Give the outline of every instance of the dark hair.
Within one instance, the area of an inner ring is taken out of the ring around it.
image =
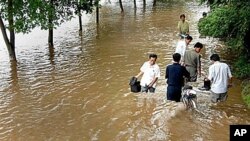
[[[215,61],[220,61],[220,58],[218,54],[213,54],[210,56],[210,60]]]
[[[181,14],[180,17],[180,18],[184,17],[185,19],[185,14]]]
[[[202,13],[203,17],[207,16],[207,14],[208,13],[204,12]]]
[[[203,48],[203,44],[202,44],[199,42],[197,42],[194,46],[194,48],[201,48],[202,49]]]
[[[181,55],[178,53],[174,53],[173,55],[173,59],[175,62],[179,62],[181,58]]]
[[[186,38],[187,40],[191,40],[192,41],[193,40],[192,36],[191,36],[187,34]]]
[[[156,58],[157,60],[157,55],[155,54],[150,54],[149,56],[149,60],[151,58]]]

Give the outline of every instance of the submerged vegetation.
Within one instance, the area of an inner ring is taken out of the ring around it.
[[[242,79],[246,79],[250,77],[250,42],[248,38],[250,34],[250,0],[199,0],[203,3],[206,3],[210,5],[211,10],[206,18],[202,19],[198,24],[199,31],[202,35],[220,38],[224,39],[229,48],[238,56],[233,64],[233,73],[235,77]],[[242,95],[245,102],[250,106],[250,82],[248,81],[243,87]]]

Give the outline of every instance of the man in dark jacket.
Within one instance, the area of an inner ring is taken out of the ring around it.
[[[181,57],[182,56],[178,53],[174,53],[173,55],[173,59],[174,63],[166,67],[166,73],[165,77],[167,80],[167,85],[168,83],[167,90],[167,100],[171,100],[173,101],[180,102],[181,96],[181,90],[184,83],[184,76],[188,78],[191,76],[184,66],[182,66],[179,64]]]

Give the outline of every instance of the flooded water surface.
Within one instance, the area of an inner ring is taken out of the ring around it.
[[[235,80],[234,85],[229,91],[229,97],[226,102],[215,105],[211,105],[209,101],[209,92],[199,92],[196,87],[202,86],[202,77],[193,85],[198,93],[198,108],[200,112],[184,111],[181,103],[170,102],[166,100],[166,94],[165,71],[166,65],[171,63],[171,58],[178,40],[176,28],[180,13],[186,13],[186,18],[190,23],[190,32],[194,39],[189,47],[190,50],[197,41],[201,42],[206,46],[202,53],[202,64],[203,72],[206,72],[210,62],[208,58],[214,47],[220,45],[223,49],[223,44],[216,39],[210,38],[199,38],[197,23],[202,14],[201,9],[208,11],[207,6],[200,6],[192,1],[169,1],[164,4],[159,3],[154,9],[152,5],[152,1],[148,0],[145,8],[141,1],[137,1],[137,9],[134,11],[133,0],[123,1],[125,13],[121,15],[118,2],[103,0],[100,12],[100,23],[97,27],[95,20],[95,13],[83,16],[84,25],[82,37],[79,36],[77,18],[64,24],[55,30],[55,45],[54,50],[50,50],[47,45],[47,31],[41,31],[37,29],[26,35],[18,34],[16,40],[17,63],[9,62],[6,48],[1,39],[0,58],[0,140],[27,141],[41,140],[56,141],[68,140],[73,141],[102,140],[100,141],[119,140],[142,141],[146,140],[199,141],[218,140],[222,141],[229,140],[229,124],[250,124],[250,111],[243,103],[240,93],[240,80]],[[149,53],[155,53],[159,56],[157,62],[161,69],[161,74],[155,94],[131,93],[128,84],[131,77],[137,75],[142,64],[147,61]]]

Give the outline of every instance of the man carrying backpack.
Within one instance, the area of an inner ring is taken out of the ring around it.
[[[136,76],[135,77],[137,78],[141,76],[142,74],[142,77],[140,82],[141,88],[141,92],[146,92],[147,94],[148,90],[150,93],[154,93],[155,92],[156,84],[157,81],[160,76],[160,69],[158,65],[156,64],[157,56],[156,54],[150,54],[149,56],[149,60],[144,63],[140,69],[140,73]]]
[[[226,100],[228,96],[227,91],[228,91],[228,87],[232,85],[232,75],[229,66],[225,63],[220,62],[220,58],[218,54],[213,54],[210,58],[210,59],[213,63],[209,68],[209,74],[207,78],[204,79],[212,81],[211,82],[211,93],[212,91],[211,97],[211,101],[214,103]]]

